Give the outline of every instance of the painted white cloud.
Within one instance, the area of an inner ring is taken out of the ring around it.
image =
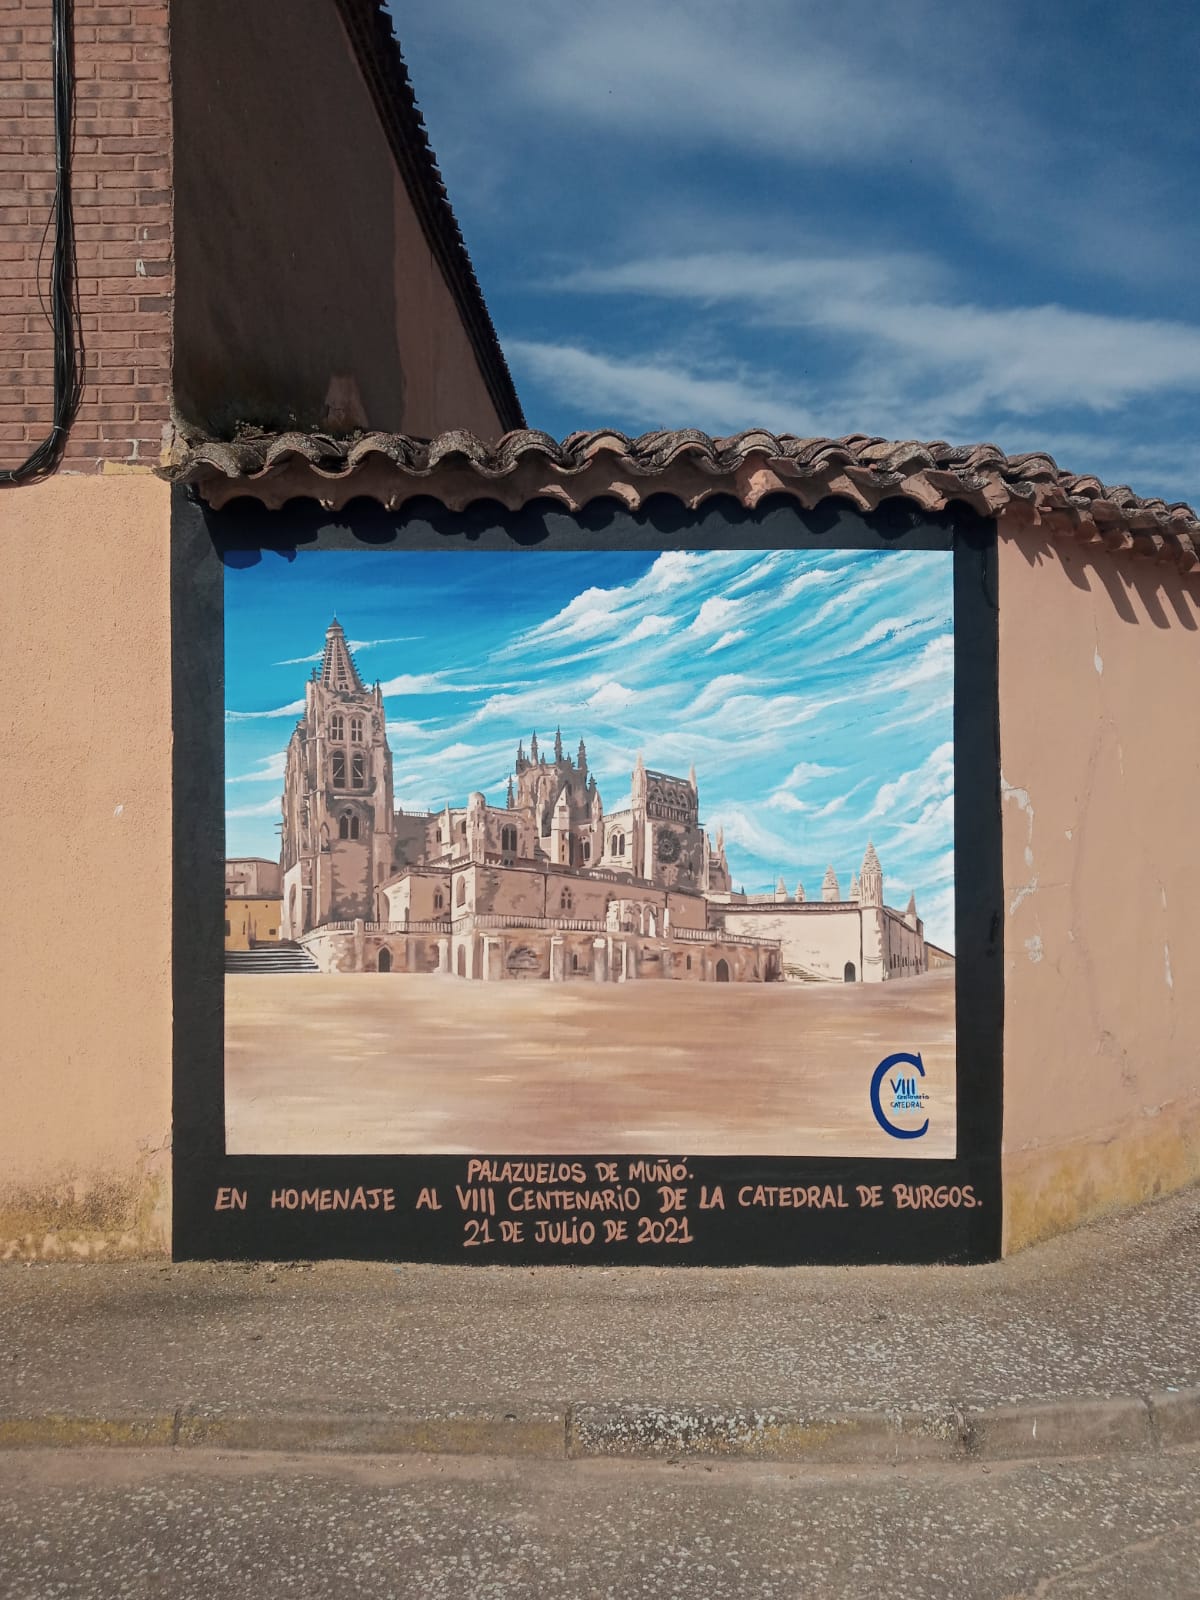
[[[251,782],[272,781],[278,783],[284,776],[286,757],[286,751],[280,751],[260,759],[255,769],[249,772],[225,778],[227,785]]]
[[[458,683],[449,679],[448,675],[440,673],[420,673],[416,674],[401,674],[381,683],[381,692],[386,697],[421,696],[434,694],[478,692],[483,685]]]
[[[390,636],[390,637],[367,640],[347,640],[347,646],[352,653],[356,654],[382,646],[400,643],[419,642],[423,636]],[[274,665],[280,666],[299,665],[320,662],[324,656],[324,647],[309,654],[279,661]]]
[[[700,571],[704,570],[705,558],[695,552],[681,551],[668,551],[662,553],[655,561],[643,581],[644,588],[650,593],[663,593],[692,581]]]
[[[804,813],[813,810],[811,805],[803,801],[791,791],[784,789],[779,789],[768,796],[765,803],[768,808],[793,813]]]
[[[226,723],[233,723],[284,717],[299,717],[305,712],[305,701],[301,699],[280,707],[258,711],[225,710],[225,719]]]
[[[767,829],[753,810],[742,805],[725,804],[716,806],[709,818],[709,831],[723,830],[727,847],[734,846],[734,857],[730,864],[735,876],[746,868],[736,863],[736,851],[739,846],[753,857],[774,867],[795,868],[802,864],[798,839]]]
[[[837,775],[839,768],[814,762],[802,762],[794,765],[779,787],[786,789],[794,789],[816,781]]]
[[[731,600],[720,597],[711,597],[703,601],[695,618],[686,631],[691,635],[705,635],[720,632],[731,622],[738,617],[744,608],[746,602],[739,600]]]
[[[623,644],[627,646],[648,638],[656,637],[670,632],[673,626],[672,620],[668,617],[654,614],[650,614],[642,618],[624,639]]]
[[[712,678],[693,699],[687,709],[687,716],[694,717],[722,705],[736,692],[765,685],[765,680],[738,673],[725,673]]]
[[[262,802],[228,808],[225,814],[227,818],[235,819],[240,818],[256,818],[281,815],[281,799],[277,794]]]
[[[947,742],[938,745],[918,767],[880,785],[866,820],[889,818],[899,821],[914,820],[913,813],[924,810],[931,802],[940,803],[952,796],[954,777],[954,758],[953,743]]]
[[[711,645],[706,649],[705,654],[710,655],[725,649],[749,636],[747,629],[733,629],[725,632]]]
[[[640,697],[639,691],[631,689],[615,680],[604,683],[592,693],[584,703],[586,709],[608,716],[621,714],[629,710]]]

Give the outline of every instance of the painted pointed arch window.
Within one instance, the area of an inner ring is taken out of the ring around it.
[[[366,787],[366,754],[360,751],[352,754],[351,761],[351,787],[355,789],[362,789]]]
[[[331,780],[334,788],[345,788],[347,780],[346,755],[343,750],[337,749],[331,752]]]
[[[329,726],[329,739],[341,741],[345,735],[345,720],[343,714],[335,711],[330,717]]]

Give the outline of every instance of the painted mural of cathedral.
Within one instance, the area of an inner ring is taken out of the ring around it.
[[[914,899],[902,913],[884,904],[881,863],[870,843],[845,895],[831,866],[816,900],[805,899],[803,886],[752,896],[733,890],[722,835],[713,841],[701,822],[697,773],[682,777],[649,768],[637,754],[628,802],[607,813],[582,741],[570,756],[558,730],[548,750],[534,737],[517,748],[505,805],[493,806],[477,791],[462,806],[421,813],[396,808],[381,688],[365,686],[337,620],[327,630],[322,660],[306,684],[305,707],[286,752],[281,853],[281,939],[299,944],[324,972],[442,973],[472,980],[767,982],[875,982],[918,975],[951,959],[926,942]]]

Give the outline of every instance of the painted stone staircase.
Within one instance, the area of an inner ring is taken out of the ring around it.
[[[252,973],[256,974],[275,973],[318,972],[319,968],[307,950],[297,945],[263,945],[248,951],[226,951],[224,957],[224,969],[226,974],[241,973]]]

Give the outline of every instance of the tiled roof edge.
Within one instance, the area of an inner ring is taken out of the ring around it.
[[[522,428],[489,443],[468,432],[448,432],[430,440],[378,432],[341,439],[310,433],[241,436],[231,441],[175,441],[165,471],[172,480],[192,485],[214,507],[247,496],[276,508],[295,498],[311,498],[334,510],[352,499],[371,498],[392,509],[415,497],[433,497],[454,511],[485,499],[515,510],[532,500],[552,500],[575,512],[594,499],[610,497],[635,510],[652,495],[668,495],[693,508],[713,496],[730,495],[749,508],[771,495],[788,494],[808,508],[835,497],[869,512],[886,499],[903,498],[930,512],[959,502],[1008,526],[1034,526],[1200,572],[1200,519],[1190,505],[1137,495],[1129,488],[1061,470],[1050,455],[1038,452],[1009,456],[990,443],[954,447],[944,441],[891,441],[876,437],[802,438],[754,430],[719,439],[692,429],[650,433],[633,438],[609,429],[573,434],[560,442],[542,432]]]
[[[426,239],[456,301],[502,428],[522,429],[525,420],[521,405],[453,208],[450,203],[390,17],[379,0],[335,0]]]

